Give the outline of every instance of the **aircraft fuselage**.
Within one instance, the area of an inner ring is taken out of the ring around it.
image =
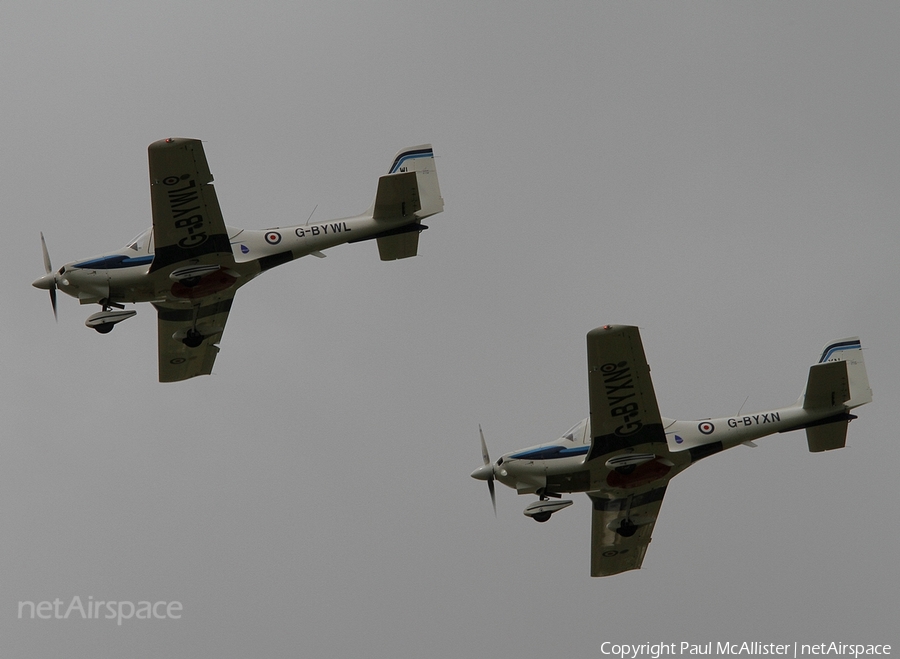
[[[552,492],[559,493],[602,491],[620,494],[660,479],[668,480],[704,457],[771,434],[808,427],[828,418],[830,413],[804,409],[800,404],[767,412],[695,421],[681,421],[663,418],[667,444],[666,450],[645,454],[636,446],[630,454],[647,457],[637,464],[618,469],[602,460],[586,460],[591,444],[590,420],[586,419],[575,427],[581,429],[575,437],[571,432],[557,440],[504,454],[492,466],[494,478],[521,494]],[[627,458],[629,451],[623,451],[622,456]]]
[[[376,220],[366,215],[295,226],[258,230],[227,228],[235,264],[231,267],[206,274],[188,286],[171,278],[169,274],[181,268],[166,268],[150,273],[153,257],[152,230],[147,231],[129,245],[111,253],[68,263],[58,270],[56,280],[58,289],[85,304],[93,304],[104,300],[116,304],[178,300],[187,301],[230,289],[236,290],[263,272],[276,266],[345,243],[367,240],[414,223],[413,218],[400,220]],[[36,287],[43,280],[52,281],[53,273],[37,280]]]

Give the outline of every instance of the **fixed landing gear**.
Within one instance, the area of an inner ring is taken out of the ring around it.
[[[114,303],[107,299],[103,299],[100,303],[103,311],[90,315],[85,322],[86,326],[93,329],[102,334],[106,334],[112,331],[114,325],[136,315],[136,311],[132,310],[124,310],[124,306],[120,304]],[[112,310],[114,306],[116,310]]]
[[[640,527],[653,521],[653,518],[631,517],[631,509],[634,495],[629,495],[625,506],[623,518],[616,525],[615,521],[610,523],[607,527],[621,537],[628,538],[633,537]]]
[[[190,348],[195,348],[199,347],[202,343],[205,337],[201,333],[194,329],[192,329],[187,332],[186,336],[182,339],[182,343],[186,346]]]
[[[548,497],[553,497],[559,499],[561,495],[555,493],[543,492],[539,492],[540,500],[531,504],[524,510],[524,514],[538,522],[542,523],[548,521],[552,515],[554,513],[573,504],[573,501],[569,500],[550,501]]]
[[[198,323],[199,309],[199,305],[195,305],[193,311],[193,316],[191,320],[191,324],[179,330],[172,334],[172,339],[180,342],[185,346],[189,348],[194,349],[201,347],[205,341],[212,339],[223,332],[224,328],[219,326],[203,323]]]
[[[624,519],[621,523],[619,527],[614,530],[619,535],[627,538],[631,537],[635,534],[639,527],[635,524],[629,519]]]

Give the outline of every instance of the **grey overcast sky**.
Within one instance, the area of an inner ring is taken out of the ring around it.
[[[900,599],[897,412],[900,401],[898,322],[900,7],[896,2],[320,2],[8,2],[0,10],[1,199],[6,231],[2,366],[3,458],[0,462],[0,644],[8,657],[596,657],[602,643],[742,641],[894,643]],[[83,327],[93,309],[62,297],[56,325],[46,295],[29,284],[43,273],[38,232],[44,231],[54,266],[117,248],[150,225],[146,146],[169,135],[203,139],[227,224],[259,229],[356,214],[367,207],[395,152],[406,146],[432,142],[447,210],[429,221],[417,258],[383,264],[373,243],[346,246],[269,272],[238,293],[213,375],[170,385],[157,383],[155,314],[149,306],[105,337]],[[502,487],[495,520],[485,486],[468,477],[481,460],[476,427],[482,423],[492,455],[553,439],[587,414],[585,333],[612,322],[640,325],[663,415],[696,419],[791,404],[826,341],[859,334],[876,400],[858,411],[846,450],[810,455],[802,432],[780,435],[712,457],[672,481],[642,570],[600,580],[589,578],[590,509],[587,497],[540,526],[521,515],[530,500]],[[19,601],[74,600],[178,602],[184,607],[180,620],[19,620]]]

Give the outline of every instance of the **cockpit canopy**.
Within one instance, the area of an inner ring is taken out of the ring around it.
[[[126,248],[134,251],[140,254],[154,254],[154,250],[152,228],[150,228],[140,234],[127,244]]]
[[[571,428],[565,433],[561,437],[576,444],[589,444],[591,440],[590,433],[588,430],[589,423],[589,419],[584,419]]]

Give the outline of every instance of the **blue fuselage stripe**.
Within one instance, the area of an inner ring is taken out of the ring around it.
[[[136,257],[130,257],[123,255],[112,255],[72,264],[71,267],[85,269],[116,269],[143,266],[151,264],[153,260],[154,256],[152,255]]]
[[[590,448],[589,445],[567,448],[557,445],[552,445],[529,450],[507,456],[511,459],[546,460],[573,457],[587,454]]]

